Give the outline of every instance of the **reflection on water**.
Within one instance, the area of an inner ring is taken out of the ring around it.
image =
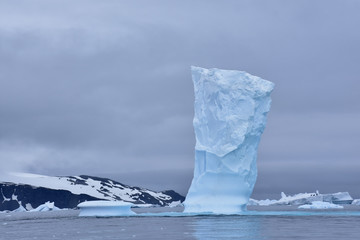
[[[204,216],[200,216],[193,219],[192,224],[193,230],[193,234],[195,238],[200,240],[207,239],[258,239],[260,240],[265,238],[261,236],[261,230],[260,232],[261,223],[262,219],[258,217],[244,216],[215,216],[209,217]]]

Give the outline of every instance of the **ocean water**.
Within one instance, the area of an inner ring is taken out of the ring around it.
[[[79,211],[71,210],[37,213],[0,213],[0,240],[19,239],[37,239],[41,240],[58,239],[82,239],[86,240],[105,239],[260,239],[346,239],[360,239],[360,207],[347,208],[343,210],[299,212],[296,208],[278,208],[251,208],[258,211],[254,214],[239,216],[179,216],[175,217],[153,216],[120,217],[114,218],[81,218],[77,216]],[[140,212],[145,210],[136,210]]]

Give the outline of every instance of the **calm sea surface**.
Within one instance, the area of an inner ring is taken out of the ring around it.
[[[325,216],[293,216],[287,215],[283,216],[269,215],[225,216],[202,216],[168,217],[154,216],[106,218],[83,218],[77,217],[78,211],[72,210],[38,213],[0,213],[0,239],[8,240],[39,239],[86,239],[90,240],[95,239],[260,239],[360,239],[360,207],[352,207],[339,211],[334,211],[335,215]],[[274,211],[293,211],[297,212],[296,208],[278,208],[274,209],[268,208],[252,209],[265,212]],[[345,211],[352,216],[336,216],[336,213],[344,214]]]

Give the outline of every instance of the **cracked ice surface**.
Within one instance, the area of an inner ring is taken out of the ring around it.
[[[237,213],[245,210],[248,201],[256,181],[257,173],[256,160],[259,141],[266,124],[266,115],[270,109],[271,101],[270,95],[274,87],[273,83],[241,71],[214,69],[206,69],[198,67],[192,67],[192,78],[194,83],[195,99],[195,114],[193,122],[196,137],[194,178],[184,203],[185,212]]]

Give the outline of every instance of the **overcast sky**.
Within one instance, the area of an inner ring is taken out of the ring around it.
[[[354,197],[360,197],[360,10],[360,0],[330,0],[198,1],[47,1],[10,1],[0,0],[0,151],[1,171],[22,171],[53,175],[92,174],[116,179],[124,183],[159,189],[174,189],[185,195],[193,174],[195,138],[192,125],[194,96],[189,66],[243,70],[275,83],[272,108],[268,116],[268,124],[259,147],[258,164],[259,175],[253,196],[260,198],[281,192],[294,193],[301,191],[349,191]]]

